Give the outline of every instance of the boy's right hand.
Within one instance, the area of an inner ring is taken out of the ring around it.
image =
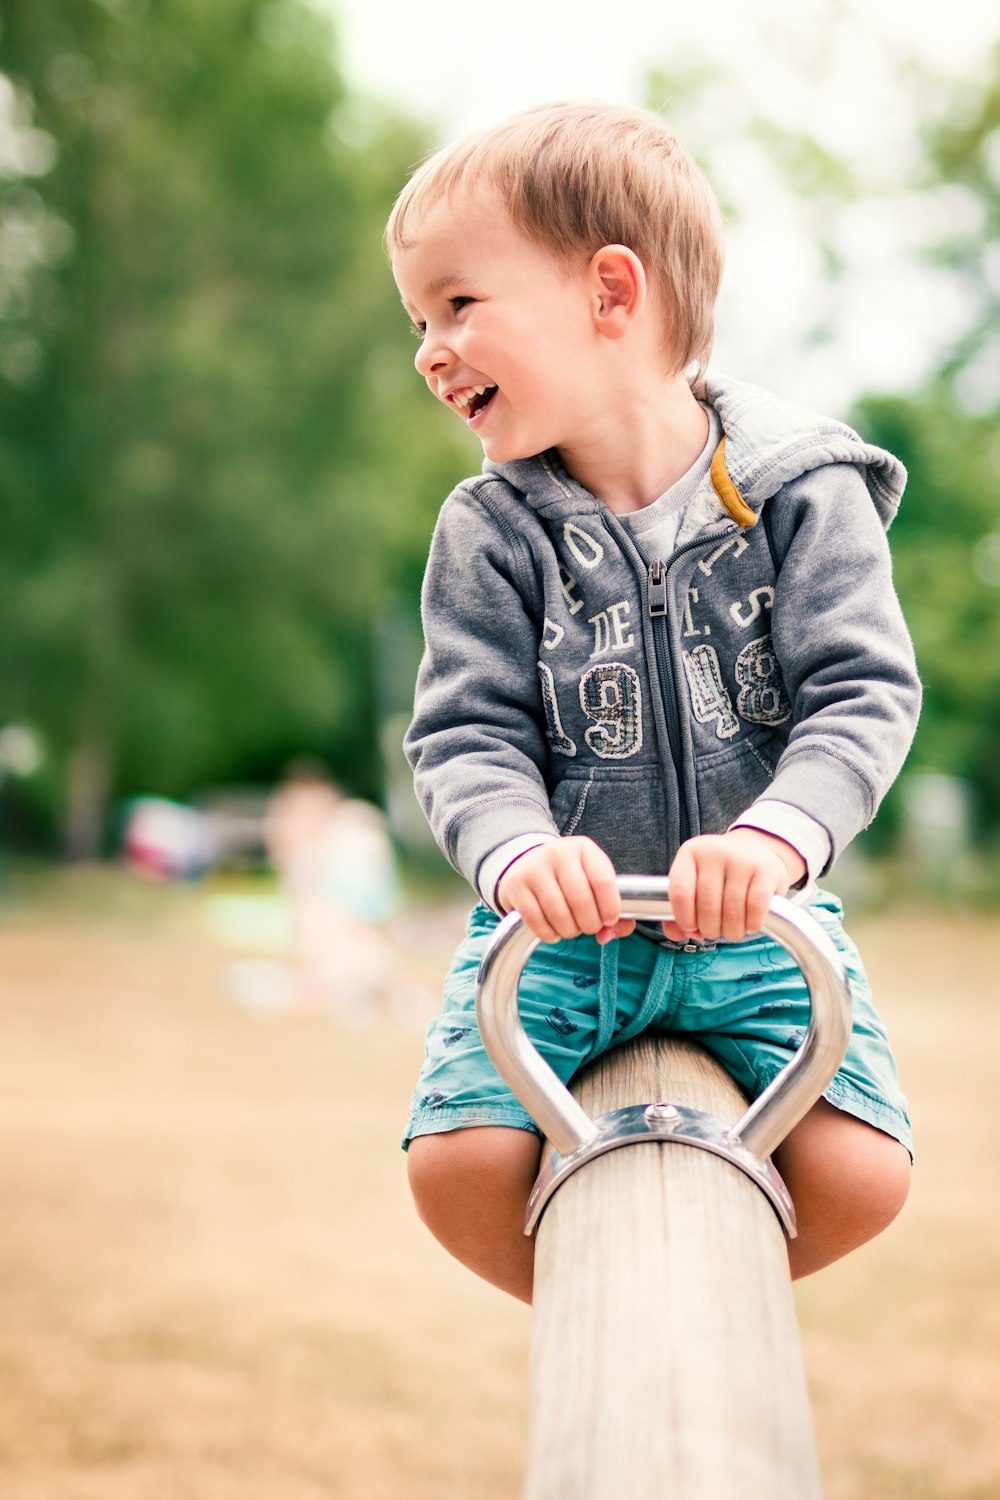
[[[613,866],[607,854],[592,840],[581,835],[547,841],[519,856],[506,870],[497,886],[497,898],[504,911],[516,910],[530,931],[543,942],[555,942],[585,934],[595,935],[599,944],[628,935],[636,928],[634,920],[621,918],[621,902]]]

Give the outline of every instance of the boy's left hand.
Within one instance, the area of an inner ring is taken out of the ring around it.
[[[752,828],[741,827],[721,835],[700,835],[685,842],[678,851],[669,872],[673,920],[662,923],[664,935],[676,941],[727,939],[734,942],[761,930],[772,896],[783,895],[807,873],[803,856],[780,838]]]

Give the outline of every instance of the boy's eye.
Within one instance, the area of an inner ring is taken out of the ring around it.
[[[466,306],[474,302],[474,298],[462,295],[457,295],[448,299],[449,304],[454,312],[458,313]],[[416,338],[423,339],[426,334],[426,323],[410,320],[410,331]]]

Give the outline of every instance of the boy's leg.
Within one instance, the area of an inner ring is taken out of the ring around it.
[[[448,1251],[478,1275],[523,1301],[532,1301],[533,1241],[523,1234],[525,1206],[538,1170],[540,1143],[532,1133],[500,1127],[481,1127],[416,1138],[409,1147],[409,1177],[414,1200],[422,1220]],[[790,1271],[794,1279],[816,1272],[874,1237],[890,1224],[907,1200],[911,1170],[909,1150],[892,1137],[820,1099],[775,1153],[775,1162],[796,1206],[798,1234],[788,1245]]]
[[[490,1063],[479,1035],[474,1004],[475,980],[484,951],[499,921],[481,906],[475,910],[445,981],[443,1010],[428,1027],[425,1057],[405,1134],[412,1191],[419,1214],[440,1242],[456,1257],[487,1280],[527,1302],[531,1297],[533,1244],[522,1234],[527,1203],[538,1169],[541,1142],[526,1113]],[[607,1048],[618,1027],[626,1025],[642,1007],[659,959],[657,945],[639,939],[601,949],[591,937],[542,946],[530,957],[519,987],[521,1023],[539,1051],[563,1081],[568,1081],[588,1058]]]
[[[799,1236],[788,1244],[792,1276],[803,1276],[835,1260],[879,1233],[895,1218],[906,1199],[910,1176],[910,1134],[906,1106],[885,1028],[875,1008],[860,956],[841,926],[839,902],[824,892],[810,909],[839,950],[849,976],[853,1000],[852,1030],[844,1062],[821,1098],[775,1152],[775,1161],[795,1203]],[[811,1016],[804,978],[786,950],[769,938],[761,936],[709,951],[682,955],[678,963],[690,971],[680,1003],[661,1020],[665,1028],[694,1033],[753,1099],[770,1083],[804,1041]]]
[[[892,1136],[820,1099],[775,1152],[775,1164],[789,1190],[796,1209],[798,1236],[788,1242],[789,1264],[793,1278],[803,1277],[826,1266],[877,1235],[892,1222],[906,1201],[912,1166],[908,1149]]]
[[[527,1201],[538,1172],[541,1142],[533,1132],[497,1126],[461,1129],[414,1138],[409,1144],[408,1167],[410,1186],[419,1216],[442,1245],[468,1268],[496,1286],[525,1302],[531,1302],[534,1244],[523,1232]]]

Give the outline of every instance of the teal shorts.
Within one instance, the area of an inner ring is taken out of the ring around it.
[[[688,951],[637,933],[601,947],[589,936],[538,947],[527,963],[519,987],[520,1016],[530,1040],[564,1083],[610,1048],[649,1028],[689,1035],[714,1056],[752,1100],[764,1090],[802,1042],[811,1017],[808,995],[800,970],[784,948],[767,936]],[[445,981],[443,1009],[428,1026],[425,1057],[403,1141],[404,1148],[416,1136],[486,1125],[538,1130],[486,1056],[476,1023],[475,986],[480,961],[500,919],[483,904],[474,909]],[[900,1140],[912,1154],[910,1122],[885,1028],[876,1012],[859,954],[842,929],[840,903],[824,891],[809,908],[842,953],[853,994],[853,1029],[844,1062],[823,1095],[831,1104]]]

